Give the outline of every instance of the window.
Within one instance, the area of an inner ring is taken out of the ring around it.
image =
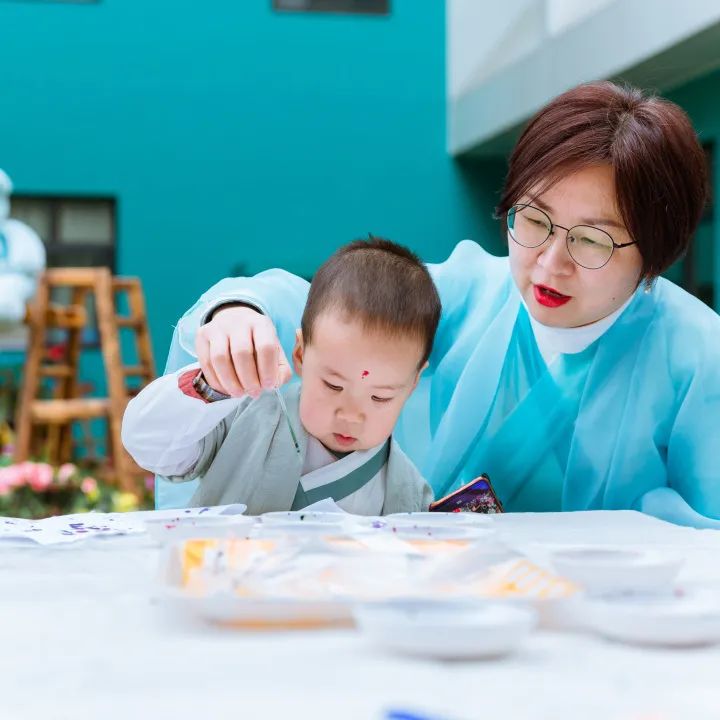
[[[390,11],[390,0],[272,0],[273,10],[285,12],[309,12],[377,15],[388,15]]]
[[[15,194],[11,198],[11,217],[28,224],[39,234],[46,247],[48,267],[89,267],[106,266],[115,272],[116,229],[116,204],[114,198],[78,198],[27,196]]]
[[[116,203],[114,198],[66,197],[53,197],[12,194],[10,217],[22,221],[34,229],[43,241],[46,249],[48,267],[108,267],[114,275],[116,262]],[[94,347],[98,345],[98,333],[93,300],[89,298],[87,306],[90,317],[90,325],[83,333],[82,341],[85,346]],[[23,328],[15,335],[0,346],[7,347],[26,347],[26,333]],[[64,343],[65,339],[62,329],[50,332],[50,344]],[[69,291],[58,289],[52,300],[65,304],[69,301]]]

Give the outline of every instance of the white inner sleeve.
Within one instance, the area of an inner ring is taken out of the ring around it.
[[[174,373],[160,377],[151,383],[130,401],[125,412],[122,427],[122,439],[125,447],[139,465],[149,471],[163,475],[180,475],[188,472],[199,459],[202,448],[202,439],[212,431],[220,422],[237,409],[243,398],[231,398],[211,403],[184,394],[178,386],[178,377],[192,369],[199,369],[198,364],[191,364]]]

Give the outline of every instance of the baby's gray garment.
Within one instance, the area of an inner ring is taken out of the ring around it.
[[[201,454],[194,466],[187,473],[167,478],[175,483],[199,478],[199,486],[190,502],[190,507],[244,502],[248,507],[247,513],[252,515],[290,509],[299,485],[308,437],[299,420],[299,399],[300,385],[296,383],[283,390],[289,414],[300,443],[301,455],[296,451],[286,422],[274,393],[263,393],[256,401],[246,397],[238,407],[203,439]],[[386,491],[382,514],[426,510],[433,498],[431,489],[395,441],[391,440],[386,476]]]

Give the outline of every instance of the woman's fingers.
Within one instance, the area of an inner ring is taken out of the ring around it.
[[[242,396],[245,392],[243,385],[236,373],[230,347],[230,338],[222,332],[212,334],[210,338],[210,348],[209,352],[211,372],[217,379],[220,385],[217,389],[236,398]],[[206,373],[206,380],[213,386]]]
[[[210,343],[205,334],[197,333],[195,345],[197,357],[205,380],[211,387],[226,394],[229,394],[223,386],[215,373],[210,360]]]
[[[281,386],[289,381],[293,375],[287,359],[280,345],[278,344],[279,351],[278,374],[278,385]]]
[[[229,337],[230,347],[230,352],[234,373],[245,392],[253,398],[257,398],[261,392],[260,382],[256,364],[253,342],[252,328],[239,328]]]
[[[235,397],[245,394],[256,397],[265,389],[275,388],[287,382],[293,374],[280,344],[273,323],[265,316],[247,307],[233,307],[218,311],[213,320],[199,329],[196,338],[196,350],[201,369],[209,385],[219,391]]]
[[[271,389],[279,386],[279,379],[278,366],[284,354],[277,338],[275,330],[272,324],[267,318],[261,317],[262,322],[257,322],[253,328],[253,338],[259,379],[263,389]]]

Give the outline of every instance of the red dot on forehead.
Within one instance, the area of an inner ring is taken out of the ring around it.
[[[363,379],[369,375],[369,371],[365,370],[363,370],[361,377]]]

